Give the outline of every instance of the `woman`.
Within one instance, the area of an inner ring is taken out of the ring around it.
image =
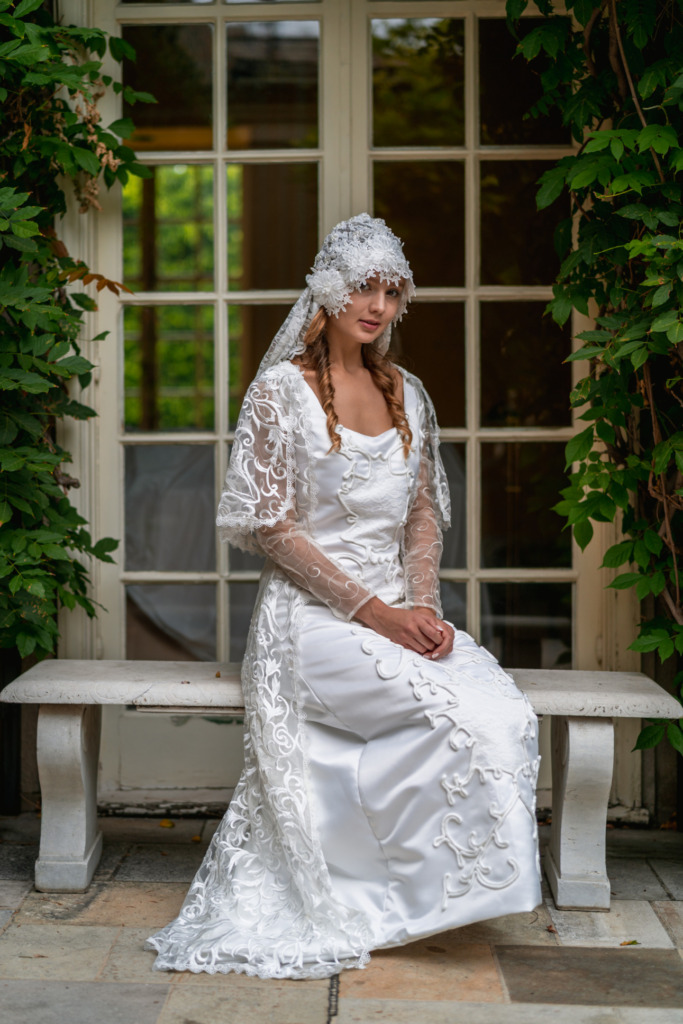
[[[438,575],[442,527],[449,522],[449,499],[432,406],[418,379],[396,368],[385,356],[391,330],[415,292],[401,244],[382,221],[363,214],[335,227],[323,244],[303,293],[273,342],[244,400],[217,520],[227,541],[267,556],[242,667],[246,714],[245,770],[177,919],[149,940],[160,969],[254,973],[262,977],[317,978],[365,965],[370,951],[501,914],[533,909],[540,900],[534,796],[537,766],[536,720],[530,705],[490,654],[440,618]]]

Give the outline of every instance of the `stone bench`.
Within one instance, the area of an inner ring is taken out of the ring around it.
[[[102,704],[131,705],[141,712],[215,714],[219,711],[239,716],[244,712],[239,663],[65,660],[43,660],[13,682],[0,695],[4,702],[40,704],[37,739],[37,757],[42,796],[40,849],[35,871],[35,888],[50,892],[77,892],[86,890],[100,858],[103,840],[97,824],[97,775]],[[561,909],[610,910],[610,887],[605,865],[605,828],[613,765],[614,718],[680,718],[680,704],[647,676],[637,673],[531,669],[515,669],[510,671],[517,685],[526,693],[538,715],[552,715],[552,763],[553,811],[551,835],[544,865],[556,905]]]

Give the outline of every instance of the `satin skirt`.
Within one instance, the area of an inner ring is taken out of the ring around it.
[[[307,784],[313,817],[335,897],[347,907],[363,912],[371,923],[374,948],[382,948],[499,915],[531,910],[541,902],[535,796],[538,768],[537,719],[527,699],[491,655],[464,632],[456,631],[454,651],[436,663],[406,650],[361,625],[336,619],[325,606],[313,602],[305,606],[298,634],[299,706],[303,713]]]

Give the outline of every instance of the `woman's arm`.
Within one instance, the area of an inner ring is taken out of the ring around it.
[[[407,519],[404,531],[404,556],[403,560],[407,599],[410,606],[428,608],[441,616],[439,569],[442,552],[442,534],[434,507],[431,484],[430,461],[427,452],[423,448],[416,495]]]

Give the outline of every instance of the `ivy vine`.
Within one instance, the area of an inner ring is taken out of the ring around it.
[[[73,187],[82,213],[99,209],[99,189],[147,172],[123,140],[133,132],[132,121],[123,118],[103,127],[97,103],[109,87],[131,102],[153,98],[125,87],[101,72],[107,48],[116,61],[135,56],[129,45],[96,29],[60,26],[42,0],[0,1],[0,459],[0,648],[18,648],[21,656],[55,653],[58,637],[58,608],[80,606],[92,617],[96,606],[88,595],[90,559],[110,561],[118,542],[108,537],[93,541],[86,522],[69,500],[69,491],[80,483],[66,471],[72,456],[57,441],[56,424],[65,418],[88,419],[96,414],[74,395],[90,382],[94,364],[81,352],[86,312],[97,308],[95,300],[81,285],[118,292],[121,286],[92,271],[84,262],[69,254],[59,235],[60,219],[68,206],[64,187]]]
[[[645,610],[631,650],[655,653],[662,662],[683,656],[683,621],[681,547],[683,528],[683,223],[683,5],[680,0],[567,0],[561,7],[550,0],[537,0],[545,21],[525,33],[523,15],[528,0],[507,0],[508,20],[519,41],[518,50],[539,73],[543,96],[530,113],[540,117],[557,107],[577,144],[575,153],[559,160],[540,178],[537,204],[540,210],[561,199],[569,213],[557,230],[556,244],[562,263],[547,310],[560,325],[576,310],[592,319],[595,328],[577,335],[583,346],[569,358],[588,361],[589,370],[571,393],[571,403],[587,425],[566,446],[569,483],[557,507],[583,549],[593,538],[593,522],[618,521],[625,538],[605,552],[604,567],[621,570],[608,585],[617,589],[634,588]],[[655,721],[642,730],[636,747],[652,747],[665,737],[683,754],[682,719],[673,722]],[[675,676],[676,695],[681,699],[683,671]]]

